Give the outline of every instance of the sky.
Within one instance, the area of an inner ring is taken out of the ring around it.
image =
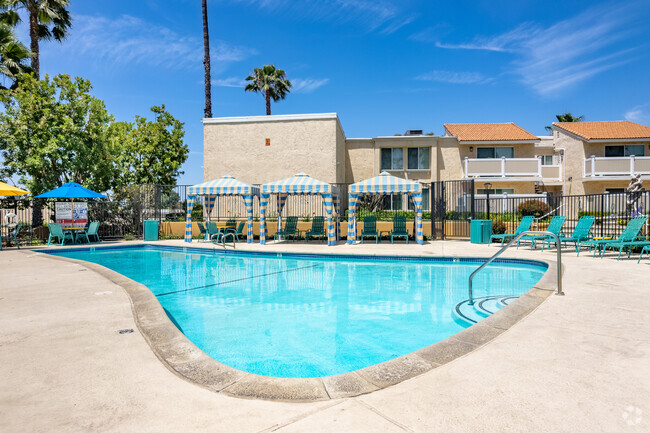
[[[536,135],[543,135],[556,114],[570,112],[589,121],[628,120],[650,125],[650,1],[599,1],[387,0],[208,0],[212,72],[213,117],[265,115],[265,103],[261,95],[244,92],[244,78],[256,67],[271,63],[285,71],[294,88],[284,101],[272,104],[272,114],[337,112],[347,138],[392,135],[414,128],[443,135],[443,123],[514,122]],[[71,0],[72,28],[64,43],[46,42],[41,45],[41,74],[65,73],[90,79],[94,95],[104,100],[117,120],[132,120],[136,114],[150,117],[149,107],[164,104],[173,115],[185,123],[185,141],[191,150],[178,184],[202,183],[203,52],[201,0]],[[24,27],[18,35],[28,45]]]

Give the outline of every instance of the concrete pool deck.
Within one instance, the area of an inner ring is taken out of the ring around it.
[[[358,397],[308,403],[286,403],[234,398],[206,390],[177,377],[158,360],[135,325],[129,299],[121,287],[81,265],[54,260],[22,250],[6,250],[0,253],[0,271],[3,275],[0,292],[0,381],[0,431],[386,431],[643,431],[648,429],[650,382],[650,261],[616,260],[610,255],[602,260],[569,252],[563,256],[565,297],[552,296],[521,321],[485,345],[467,355],[394,386]],[[436,241],[423,246],[379,244],[328,247],[321,244],[237,245],[237,249],[276,251],[465,256],[490,256],[497,249],[455,241]],[[504,257],[554,260],[555,253],[512,249]],[[182,241],[166,241],[159,244],[186,246]],[[120,329],[134,329],[134,333],[118,334]]]

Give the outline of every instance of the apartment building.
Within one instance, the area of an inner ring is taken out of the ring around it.
[[[237,117],[204,119],[204,181],[228,174],[248,183],[259,184],[281,179],[302,171],[317,179],[332,183],[352,183],[375,176],[385,171],[399,177],[428,183],[441,180],[475,179],[476,194],[485,193],[487,188],[494,194],[531,194],[562,191],[567,194],[618,192],[629,184],[631,174],[640,173],[644,178],[644,186],[650,189],[650,127],[630,122],[597,122],[557,123],[553,125],[553,135],[538,137],[513,123],[467,124],[445,124],[444,136],[424,135],[421,130],[409,130],[403,135],[362,138],[346,138],[337,113]],[[409,205],[398,195],[385,201],[386,208],[401,209]],[[428,209],[428,196],[423,206]]]
[[[553,141],[556,149],[565,155],[565,168],[567,182],[564,189],[564,194],[584,194],[617,193],[624,192],[630,181],[631,175],[640,174],[646,190],[650,189],[650,127],[627,121],[608,121],[604,122],[553,123]]]

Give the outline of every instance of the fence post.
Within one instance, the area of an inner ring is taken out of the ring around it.
[[[605,195],[603,194],[601,194],[601,211],[600,209],[601,217],[601,228],[600,233],[601,239],[604,235],[604,228],[605,222],[604,213],[604,209]]]
[[[470,208],[470,218],[471,220],[475,219],[475,180],[473,179],[471,180],[471,184],[470,203],[471,203]]]

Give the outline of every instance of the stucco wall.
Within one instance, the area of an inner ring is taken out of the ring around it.
[[[357,140],[347,140],[345,153],[346,157],[345,164],[346,162],[345,182],[352,183],[367,179],[375,175],[374,158],[374,141],[371,139]]]
[[[216,119],[221,123],[204,123],[204,181],[212,180],[228,174],[248,183],[264,183],[288,177],[300,172],[304,172],[317,179],[327,182],[343,181],[345,162],[343,134],[337,118],[304,119],[300,120],[274,120],[272,116],[259,116],[230,122],[226,119]],[[266,145],[266,138],[270,138],[270,146]]]

